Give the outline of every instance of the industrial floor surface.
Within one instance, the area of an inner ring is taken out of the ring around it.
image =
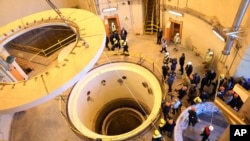
[[[65,119],[60,112],[60,106],[59,97],[57,97],[52,100],[41,105],[25,111],[19,112],[14,115],[9,136],[9,141],[84,141],[86,140],[73,132],[68,124]],[[156,35],[136,35],[128,34],[128,39],[129,51],[131,54],[135,53],[139,53],[148,58],[154,61],[159,68],[161,68],[163,59],[164,53],[160,53],[161,45],[156,45]],[[210,141],[216,141],[223,132],[227,126],[227,123],[224,118],[220,113],[214,114],[208,113],[204,113],[199,115],[200,121],[195,128],[189,127],[183,132],[183,137],[184,141],[197,141],[201,140],[201,136],[199,136],[202,128],[206,125],[211,122],[211,118],[213,118],[213,123],[215,130],[211,132]],[[179,51],[174,51],[174,45],[170,44],[167,49],[170,53],[170,58],[179,58],[181,55],[181,53],[185,53],[186,57],[186,62],[191,61],[194,67],[194,72],[198,72],[201,76],[205,71],[203,63],[202,65],[203,54],[200,54],[200,56],[190,48],[184,47],[183,46],[179,47]],[[152,136],[154,128],[153,130],[135,140],[142,141],[151,141]],[[173,89],[177,88],[182,81],[182,77],[179,71],[177,71],[177,79],[174,84]],[[174,140],[169,138],[164,133],[164,141],[171,141]],[[184,109],[188,106],[187,102],[183,104]],[[0,117],[2,123],[6,119]],[[0,125],[0,131],[5,129]],[[109,51],[105,48],[104,53]],[[179,116],[175,115],[174,117],[175,119]],[[179,70],[179,64],[176,69]],[[0,141],[1,139],[1,133],[0,135]]]

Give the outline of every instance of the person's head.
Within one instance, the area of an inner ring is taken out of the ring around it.
[[[192,65],[192,62],[190,61],[186,64],[188,65]]]
[[[182,56],[185,56],[185,53],[182,53]]]
[[[182,88],[182,90],[187,90],[187,86],[184,85]]]
[[[179,33],[176,33],[176,36],[179,36]]]
[[[165,104],[166,106],[170,106],[172,104],[168,101],[166,101]]]
[[[174,121],[173,119],[168,119],[168,124],[172,125]]]
[[[224,91],[225,89],[225,87],[224,86],[220,86],[219,89],[219,91]]]
[[[235,92],[234,92],[233,96],[234,98],[238,98],[239,96],[239,94]]]
[[[191,108],[192,111],[196,111],[196,109],[193,105]]]

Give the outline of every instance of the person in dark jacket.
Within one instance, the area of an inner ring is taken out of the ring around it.
[[[168,81],[167,79],[168,87],[169,87],[168,92],[171,92],[172,90],[172,86],[175,80],[176,74],[174,71],[171,71],[169,74]]]
[[[124,27],[123,27],[120,34],[121,35],[121,39],[125,41],[126,41],[127,36],[127,32]]]
[[[188,77],[190,76],[193,71],[193,69],[192,62],[189,61],[186,66],[185,68],[186,74]]]
[[[196,112],[196,108],[194,107],[192,107],[191,110],[188,111],[189,115],[188,116],[188,125],[190,125],[195,126],[198,121],[197,113]]]
[[[112,32],[111,31],[109,40],[111,44],[112,47],[114,45],[114,41],[113,40],[114,36],[114,32]]]
[[[193,78],[191,82],[191,84],[196,84],[197,87],[200,82],[200,75],[198,73],[194,73],[192,76]]]
[[[241,107],[243,104],[243,102],[239,95],[240,94],[238,94],[235,92],[234,92],[232,100],[227,104],[230,105],[234,110],[239,111]]]
[[[162,117],[160,120],[159,129],[160,133],[163,134],[166,132],[166,119],[165,121]]]
[[[201,82],[200,87],[199,91],[200,89],[200,92],[202,92],[205,85],[207,85],[207,83],[208,79],[207,74],[205,74],[202,79]]]
[[[121,41],[121,45],[123,49],[123,53],[121,55],[129,56],[129,54],[128,47],[129,49],[127,42],[128,41],[122,40]]]
[[[210,86],[212,82],[216,77],[216,75],[217,75],[215,71],[211,69],[212,70],[208,70],[207,73],[208,82],[207,80],[207,86]]]
[[[173,133],[174,129],[174,128],[176,125],[175,120],[174,122],[173,118],[168,118],[166,124],[166,128],[165,126],[167,133],[168,137],[171,138],[172,138]]]
[[[106,35],[106,39],[105,46],[108,50],[109,51],[110,51],[109,44],[109,39],[108,35]]]
[[[177,62],[177,58],[173,58],[172,60],[171,58],[171,71],[175,71],[176,70]]]
[[[157,43],[155,43],[161,45],[161,42],[163,33],[162,29],[159,28],[157,32]]]
[[[182,53],[181,57],[179,59],[180,70],[179,70],[181,73],[182,76],[184,72],[185,56],[185,53]]]
[[[187,96],[188,87],[184,85],[179,89],[175,91],[178,93],[178,97],[181,101],[186,94]]]
[[[113,38],[113,45],[111,49],[113,51],[118,48],[119,50],[120,48],[119,47],[119,43],[117,39],[115,38]]]
[[[162,71],[163,79],[166,80],[166,78],[168,75],[168,73],[169,69],[168,64],[163,64],[162,69]]]
[[[165,120],[169,117],[169,113],[171,110],[171,103],[169,101],[165,101],[167,102],[163,103],[162,107],[162,111],[164,116],[164,120]]]
[[[121,47],[120,42],[120,39],[121,41],[120,36],[116,30],[114,33],[114,39],[115,37],[118,42],[118,49],[122,48]]]

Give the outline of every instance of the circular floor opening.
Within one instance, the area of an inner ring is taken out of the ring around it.
[[[86,137],[92,139],[100,138],[104,140],[129,140],[141,134],[152,126],[152,122],[158,119],[159,115],[162,98],[162,90],[160,82],[152,72],[145,68],[137,64],[121,62],[117,62],[100,66],[92,70],[77,83],[72,90],[68,102],[68,115],[72,123],[78,131],[82,133]]]
[[[108,135],[117,135],[125,133],[130,131],[134,129],[140,125],[143,121],[144,119],[142,115],[141,117],[141,114],[135,110],[131,108],[121,108],[117,109],[112,112],[106,117],[102,126],[103,126],[102,133]]]

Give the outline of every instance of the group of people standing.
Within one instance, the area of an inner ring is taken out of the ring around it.
[[[114,23],[112,23],[111,26],[111,31],[110,36],[106,35],[106,41],[105,46],[108,50],[109,51],[113,51],[117,50],[118,52],[122,47],[123,49],[121,56],[122,55],[129,56],[129,52],[128,49],[129,47],[127,41],[127,34],[128,34],[126,30],[124,29],[126,28],[122,28],[119,34],[118,31]],[[111,43],[111,47],[109,47],[109,43]]]
[[[169,114],[172,110],[173,115],[179,111],[182,104],[183,98],[187,95],[187,99],[190,105],[194,105],[200,103],[209,99],[209,95],[202,90],[205,86],[209,87],[216,78],[216,73],[213,69],[209,69],[213,55],[213,53],[210,49],[204,60],[205,68],[209,70],[207,70],[204,78],[200,78],[199,73],[195,72],[194,74],[194,69],[193,65],[191,61],[185,62],[186,58],[185,53],[182,53],[179,59],[170,57],[170,54],[167,49],[168,45],[166,39],[162,39],[162,31],[160,28],[157,33],[157,44],[162,45],[162,49],[159,51],[165,53],[163,59],[162,72],[163,80],[167,83],[168,87],[168,93],[171,93],[173,89],[172,87],[174,83],[176,75],[176,68],[179,63],[179,70],[181,75],[185,74],[181,88],[175,89],[175,93],[177,93],[177,96],[171,96],[171,101],[164,101],[162,107],[163,118],[160,120],[159,129],[159,134],[162,135],[166,132],[169,137],[171,137],[173,133],[175,122]],[[194,126],[200,120],[197,116],[196,109],[192,107],[188,112],[189,114],[189,118],[188,125]],[[202,137],[202,141],[204,141],[209,138],[210,132],[214,128],[210,125],[206,126],[201,134]],[[175,47],[174,50],[177,51],[179,50],[178,46],[181,42],[179,33],[177,33],[173,39]],[[168,123],[169,119],[173,120],[172,128],[166,128],[165,125],[170,126],[166,123]],[[157,141],[157,139],[152,139],[153,141]],[[153,138],[155,137],[157,136],[153,136]],[[197,87],[200,86],[200,88]]]

